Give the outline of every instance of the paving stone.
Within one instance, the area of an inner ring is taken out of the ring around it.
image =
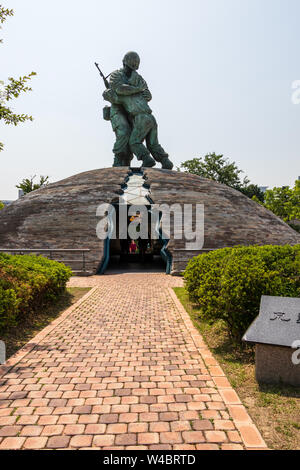
[[[0,444],[0,449],[3,450],[14,450],[21,449],[24,443],[26,438],[24,437],[8,437],[2,440]]]
[[[66,448],[69,446],[70,438],[69,436],[52,436],[54,437],[50,437],[47,443],[47,448],[53,449],[57,449]]]
[[[213,442],[217,443],[221,442],[226,442],[227,438],[225,432],[219,431],[206,431],[205,434],[206,440],[209,442]]]
[[[116,435],[115,442],[116,445],[135,445],[137,442],[137,435],[132,433],[133,434],[127,433],[123,433],[125,434],[120,434]]]
[[[150,431],[153,432],[168,432],[171,430],[169,422],[151,422],[150,425]]]
[[[80,448],[81,447],[86,447],[90,446],[92,442],[93,436],[89,435],[76,435],[72,437],[70,441],[70,447]]]
[[[129,423],[128,426],[128,432],[131,433],[138,433],[147,432],[149,427],[149,423],[138,422],[136,423]],[[152,423],[150,423],[150,429],[151,431],[151,427]],[[153,424],[155,424],[154,422]]]
[[[45,437],[30,437],[28,438],[27,438],[24,444],[24,449],[36,449],[36,450],[45,448],[46,447],[47,439],[49,438]]]
[[[63,433],[61,430],[61,434],[70,435],[70,436],[79,435],[83,434],[85,429],[85,425],[83,424],[69,424],[64,427],[63,428]],[[86,433],[89,434],[93,434],[91,433]]]
[[[142,445],[158,444],[159,442],[159,434],[157,433],[139,433],[138,436],[138,443]]]
[[[204,442],[205,440],[203,433],[200,431],[186,431],[182,433],[182,435],[184,442],[189,443],[197,443]]]
[[[114,424],[108,424],[107,427],[106,432],[109,434],[119,434],[126,433],[127,431],[127,424],[123,423],[118,423]],[[128,427],[129,432],[139,432],[141,431],[137,430],[134,431],[133,428],[129,429]],[[139,424],[140,425],[144,423],[136,423],[137,429],[139,429]],[[135,423],[131,425],[135,427]],[[143,427],[141,426],[140,426],[141,429]]]
[[[106,425],[104,424],[88,424],[85,429],[85,433],[91,435],[98,434],[96,435],[105,433],[106,427]]]
[[[163,443],[173,444],[177,444],[182,442],[182,437],[180,432],[163,432],[161,433],[160,434],[160,442]]]
[[[96,436],[93,438],[93,446],[100,447],[109,446],[113,446],[115,439],[116,436],[113,434],[106,434],[102,435]]]
[[[28,425],[23,427],[20,433],[20,436],[38,436],[42,434],[43,428],[42,426],[32,426]]]
[[[17,435],[21,430],[21,426],[2,426],[0,430],[0,437],[10,437],[17,436]]]

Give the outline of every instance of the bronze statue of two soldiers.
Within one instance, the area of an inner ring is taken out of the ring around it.
[[[136,52],[129,52],[124,56],[123,63],[123,68],[119,69],[110,74],[109,83],[99,70],[105,81],[106,89],[103,94],[104,99],[110,102],[111,106],[104,107],[104,118],[111,121],[112,127],[116,137],[116,141],[113,149],[114,157],[114,162],[113,166],[129,166],[134,154],[144,167],[153,167],[156,163],[156,161],[161,163],[163,169],[173,169],[173,164],[169,159],[167,154],[158,142],[158,138],[157,123],[148,104],[152,97],[146,82],[137,71],[140,64],[140,58]],[[146,141],[146,146],[142,143]]]

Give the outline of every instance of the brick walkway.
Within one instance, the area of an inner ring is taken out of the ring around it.
[[[226,449],[265,448],[265,444],[230,385],[170,288],[181,285],[182,280],[161,274],[119,274],[87,278],[72,278],[70,286],[94,286],[93,290],[45,329],[3,367],[0,382],[0,449],[88,448],[109,449]]]

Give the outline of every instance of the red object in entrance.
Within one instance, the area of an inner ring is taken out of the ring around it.
[[[134,240],[132,240],[130,244],[129,249],[130,253],[134,254],[136,252],[137,246]]]

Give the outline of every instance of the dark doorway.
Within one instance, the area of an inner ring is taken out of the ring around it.
[[[115,272],[166,272],[166,264],[161,255],[161,250],[163,246],[163,242],[161,240],[147,241],[146,247],[141,246],[141,240],[127,240],[111,240],[110,257],[106,273]]]
[[[151,239],[150,229],[151,205],[147,207],[149,221],[148,224],[149,228],[148,239],[143,239],[138,237],[134,240],[128,236],[127,239],[119,239],[119,207],[117,203],[115,206],[116,212],[116,239],[107,239],[105,245],[105,251],[104,258],[98,274],[108,274],[126,272],[162,272],[169,273],[171,263],[170,256],[165,248],[168,241],[161,238],[160,234],[158,233],[159,238]],[[128,226],[132,220],[132,216],[128,216]],[[137,212],[136,217],[140,216]]]

